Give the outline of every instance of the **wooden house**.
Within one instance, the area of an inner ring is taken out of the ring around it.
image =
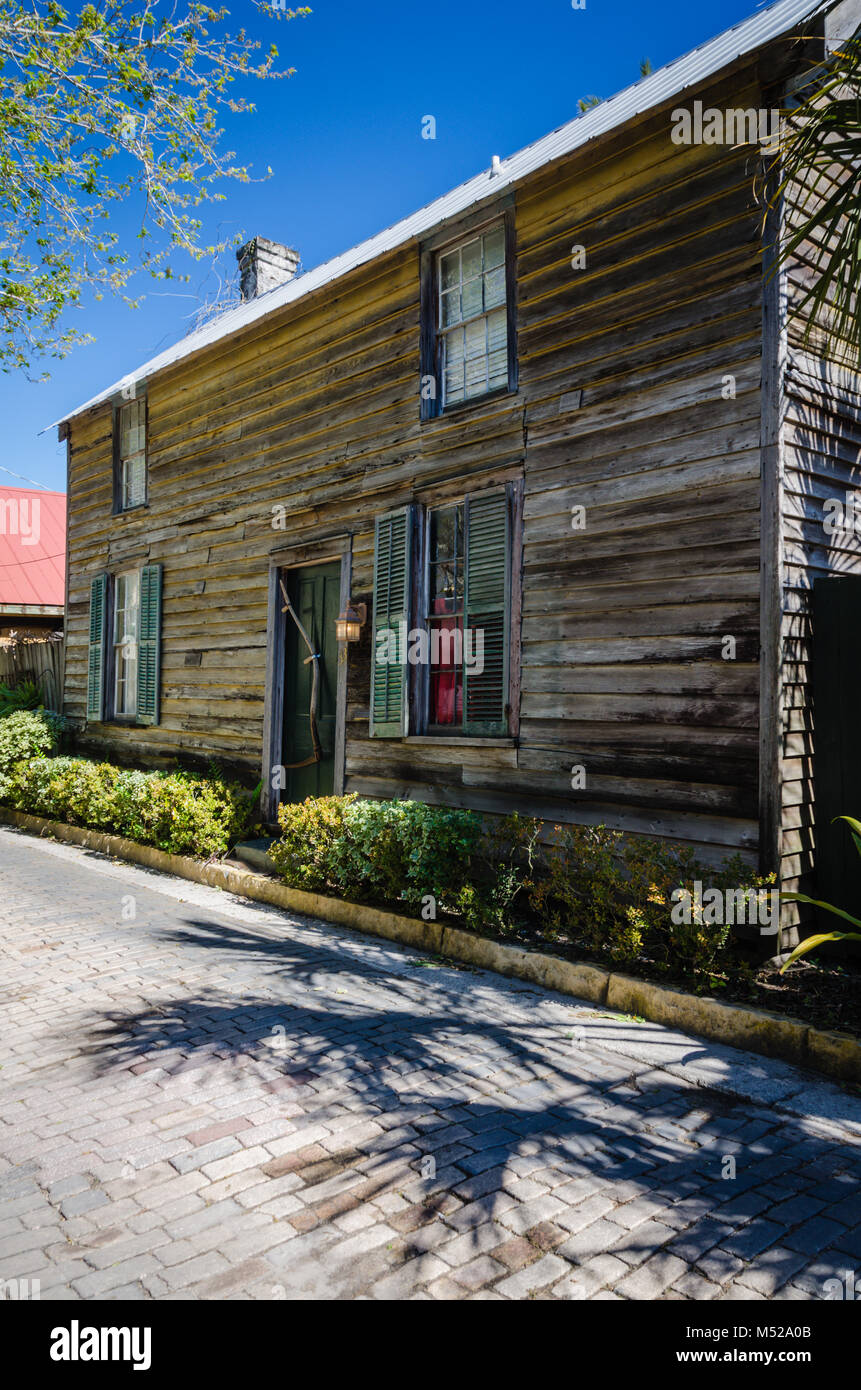
[[[97,395],[60,424],[69,455],[69,559],[65,709],[85,749],[148,766],[215,759],[262,785],[269,820],[280,798],[349,791],[620,828],[695,845],[708,858],[741,852],[796,884],[810,869],[816,825],[809,602],[815,580],[860,569],[856,550],[822,531],[825,501],[849,496],[857,478],[861,399],[859,381],[801,342],[786,321],[792,276],[768,274],[769,237],[755,186],[767,153],[769,116],[859,21],[857,0],[825,5],[783,0],[560,128],[338,258],[299,275],[290,249],[258,238],[242,251],[243,302]],[[316,674],[316,747],[310,735],[311,685]]]

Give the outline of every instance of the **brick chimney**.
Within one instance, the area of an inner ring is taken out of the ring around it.
[[[295,276],[299,263],[298,252],[279,243],[260,237],[255,237],[236,252],[240,270],[240,288],[243,302],[247,302],[290,280]]]

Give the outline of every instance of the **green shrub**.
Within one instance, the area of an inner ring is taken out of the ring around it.
[[[26,678],[19,681],[13,686],[0,682],[0,719],[21,710],[35,710],[43,705],[43,696],[39,684],[32,679]]]
[[[3,792],[5,779],[12,766],[20,761],[47,757],[56,746],[56,727],[42,712],[19,711],[0,718],[0,796]]]
[[[278,809],[281,837],[268,851],[283,879],[294,888],[402,903],[416,910],[430,894],[440,910],[457,913],[469,928],[502,933],[537,925],[543,936],[558,936],[615,966],[631,966],[643,958],[663,972],[692,976],[713,986],[713,974],[727,968],[730,926],[711,922],[694,905],[690,922],[673,921],[676,890],[692,891],[697,880],[706,888],[745,890],[753,894],[768,884],[736,856],[716,868],[699,863],[693,850],[646,837],[627,837],[605,827],[555,826],[552,841],[538,852],[542,822],[516,815],[496,819],[485,833],[479,814],[407,801],[363,801],[354,796],[312,799]]]
[[[457,895],[456,906],[468,927],[478,930],[488,930],[504,934],[524,925],[520,907],[525,904],[534,885],[536,849],[542,825],[540,820],[513,814],[503,818],[495,817],[482,837],[476,875],[471,881],[462,885]]]
[[[742,889],[754,894],[772,882],[774,877],[761,878],[736,855],[716,867],[700,863],[692,849],[645,837],[626,837],[605,827],[555,826],[555,841],[546,854],[545,872],[535,880],[530,893],[530,907],[552,927],[615,965],[631,965],[644,953],[664,971],[695,975],[708,974],[722,965],[731,929],[724,923],[712,923],[694,910],[691,923],[673,922],[674,891],[685,890],[692,894],[694,882],[700,881],[706,889]]]
[[[378,898],[417,906],[430,894],[440,903],[455,904],[460,887],[469,881],[471,862],[481,832],[481,819],[475,812],[430,806],[414,801],[364,801],[351,794],[346,797],[310,798],[299,804],[280,806],[278,815],[282,838],[268,851],[283,878],[289,885],[311,891],[333,890],[351,898]]]
[[[401,899],[415,908],[430,894],[439,902],[451,902],[460,884],[468,878],[481,827],[480,816],[470,811],[429,806],[418,801],[354,801],[345,811],[345,835],[335,848],[332,866],[342,883],[346,880],[368,894],[392,900]]]
[[[280,805],[278,811],[281,839],[273,843],[268,852],[285,882],[290,886],[310,892],[318,892],[335,886],[331,879],[330,860],[336,843],[343,833],[345,807],[355,800],[355,796],[333,797],[309,798],[302,803]]]
[[[203,856],[222,854],[250,831],[254,818],[254,798],[238,785],[182,772],[162,773],[128,770],[75,757],[48,758],[35,756],[13,763],[0,786],[2,800],[16,809],[72,824],[107,831],[176,854]]]

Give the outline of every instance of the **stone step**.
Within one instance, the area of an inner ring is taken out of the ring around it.
[[[277,870],[275,865],[268,855],[267,850],[274,842],[273,837],[261,837],[261,838],[240,843],[235,847],[234,856],[256,870],[267,873],[276,874]]]

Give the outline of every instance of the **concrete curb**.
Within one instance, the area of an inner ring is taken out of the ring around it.
[[[274,878],[222,864],[175,855],[110,834],[60,823],[0,807],[0,822],[258,901],[344,926],[595,1003],[621,1013],[633,1014],[734,1047],[781,1059],[842,1081],[861,1082],[861,1043],[849,1035],[819,1030],[787,1016],[708,997],[698,997],[666,986],[624,976],[585,962],[576,962],[498,942],[441,923],[418,920],[365,905],[290,888]]]

